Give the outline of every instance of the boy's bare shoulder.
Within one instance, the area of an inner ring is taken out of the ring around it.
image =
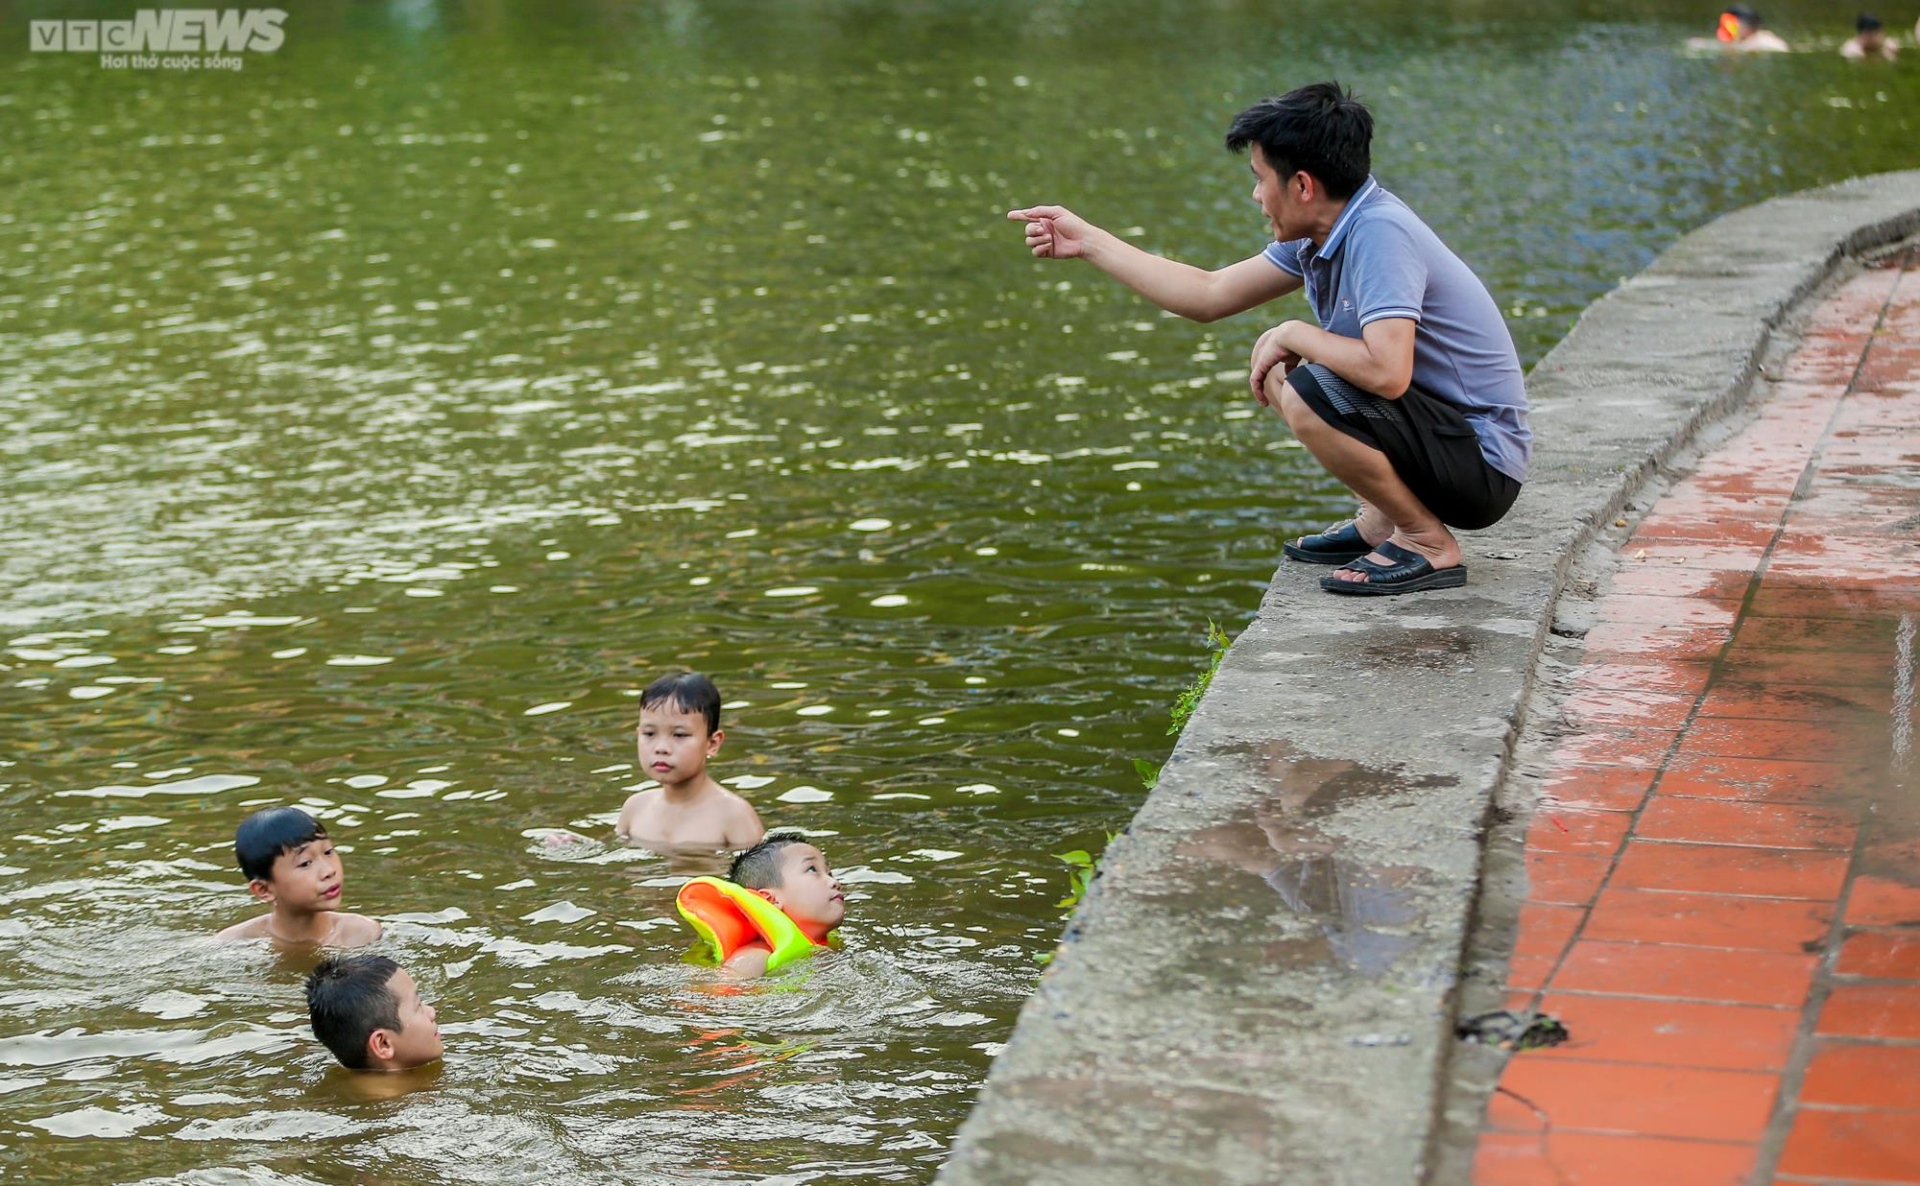
[[[327,938],[327,946],[339,948],[363,946],[378,941],[382,934],[382,925],[378,920],[347,912],[337,912],[334,916],[332,926]]]
[[[730,808],[752,811],[751,803],[743,796],[737,792],[716,781],[712,786],[711,792],[717,795],[721,801]]]
[[[759,941],[755,941],[741,947],[721,966],[720,974],[722,979],[730,981],[752,980],[764,975],[772,953],[771,949]]]
[[[623,807],[623,811],[630,811],[647,804],[663,796],[663,789],[658,786],[654,786],[635,792],[628,797]]]
[[[732,791],[725,791],[725,820],[728,844],[733,847],[743,849],[758,843],[765,837],[766,829],[757,812],[749,801]]]
[[[624,803],[615,830],[622,834],[629,832],[632,824],[641,814],[649,810],[662,796],[661,788],[654,787],[632,793]]]
[[[215,939],[221,942],[245,941],[269,938],[267,927],[271,914],[264,914],[227,927],[216,934]]]

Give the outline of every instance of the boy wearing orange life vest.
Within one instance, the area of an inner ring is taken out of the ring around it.
[[[718,753],[725,735],[720,726],[721,696],[712,681],[699,673],[690,672],[660,677],[644,690],[636,735],[639,766],[660,785],[634,794],[626,801],[615,828],[618,836],[660,851],[744,849],[760,841],[766,832],[753,807],[741,796],[723,786],[707,772],[708,761]]]
[[[830,935],[845,917],[845,896],[822,851],[795,833],[773,834],[735,858],[725,881],[707,877],[695,878],[682,888],[678,901],[680,912],[708,943],[728,979],[749,980],[828,947]]]

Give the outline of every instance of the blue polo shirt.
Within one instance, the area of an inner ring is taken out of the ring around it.
[[[1458,408],[1473,427],[1483,456],[1492,467],[1520,482],[1526,477],[1532,441],[1523,373],[1502,313],[1482,282],[1409,207],[1370,177],[1348,202],[1318,250],[1309,238],[1270,244],[1264,255],[1278,267],[1303,278],[1306,295],[1324,329],[1357,340],[1366,324],[1389,317],[1416,321],[1413,384]]]

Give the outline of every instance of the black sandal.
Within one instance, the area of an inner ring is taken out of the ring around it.
[[[1370,550],[1388,558],[1392,563],[1383,565],[1360,558],[1342,567],[1365,574],[1366,580],[1350,581],[1331,576],[1320,580],[1320,585],[1326,592],[1347,595],[1371,596],[1394,595],[1428,590],[1460,587],[1466,583],[1467,571],[1464,564],[1437,570],[1424,556],[1389,542],[1383,542]]]
[[[1307,563],[1340,565],[1363,557],[1374,549],[1363,538],[1354,520],[1282,545],[1286,558]]]

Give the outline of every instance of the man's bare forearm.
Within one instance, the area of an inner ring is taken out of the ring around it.
[[[1215,292],[1214,273],[1149,253],[1100,228],[1091,229],[1081,257],[1160,308],[1198,322],[1210,322],[1243,310],[1227,307]]]
[[[1284,345],[1305,360],[1324,366],[1362,390],[1387,398],[1397,398],[1405,392],[1411,381],[1412,365],[1412,322],[1404,322],[1405,329],[1397,332],[1385,326],[1374,334],[1381,342],[1342,336],[1300,321],[1285,323]]]

